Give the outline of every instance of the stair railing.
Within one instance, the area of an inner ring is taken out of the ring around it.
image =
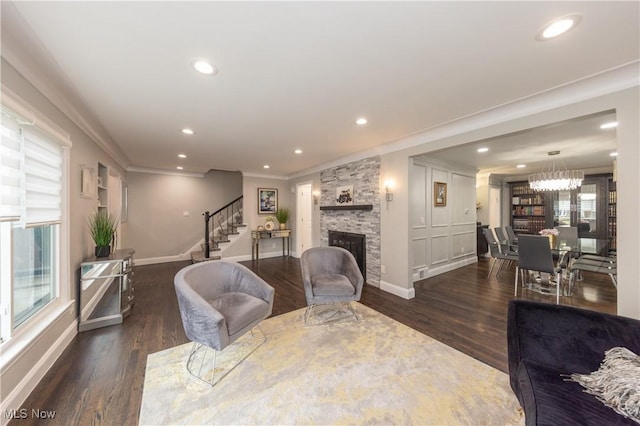
[[[242,218],[243,196],[241,196],[212,213],[206,210],[203,214],[205,222],[205,228],[203,254],[205,258],[209,258],[212,249],[211,244],[214,250],[218,247],[218,242],[226,239],[228,235],[236,233],[238,227],[242,222]]]

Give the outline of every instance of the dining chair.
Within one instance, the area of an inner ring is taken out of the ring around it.
[[[497,240],[501,243],[508,241],[509,239],[505,233],[504,229],[501,227],[495,227],[494,229]]]
[[[503,253],[500,248],[500,245],[496,239],[492,231],[487,228],[483,228],[483,232],[485,237],[487,241],[491,256],[493,260],[488,274],[486,279],[490,278],[492,272],[496,262],[500,262],[499,267],[496,273],[496,277],[499,278],[505,262],[510,263],[517,262],[518,258],[517,254],[511,253]]]
[[[513,245],[517,244],[518,240],[518,236],[517,235],[514,231],[512,226],[508,225],[507,224],[504,228],[506,234],[510,243],[511,244]]]
[[[565,226],[559,226],[555,228],[558,230],[557,240],[561,246],[564,242],[564,245],[576,248],[578,244],[578,231],[577,227]]]
[[[555,275],[556,295],[556,304],[559,304],[562,268],[554,266],[552,251],[550,246],[549,240],[546,236],[528,235],[520,235],[518,243],[518,263],[516,269],[516,273],[514,291],[514,296],[517,297],[519,276],[521,275],[522,284],[523,288],[527,280],[524,278],[529,276],[528,272],[533,271],[549,274],[550,277]]]

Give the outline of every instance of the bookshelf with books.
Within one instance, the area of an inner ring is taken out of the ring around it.
[[[546,227],[546,218],[547,208],[544,194],[530,189],[528,182],[514,182],[510,184],[511,194],[511,209],[512,213],[511,224],[516,233],[536,234]]]

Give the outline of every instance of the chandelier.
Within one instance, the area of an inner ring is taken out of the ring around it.
[[[531,189],[535,191],[544,191],[571,190],[580,187],[584,178],[584,172],[580,170],[567,170],[565,166],[564,170],[556,169],[556,161],[554,157],[552,163],[548,170],[543,171],[529,175],[528,180]],[[559,155],[561,151],[552,151],[547,154],[553,157]]]

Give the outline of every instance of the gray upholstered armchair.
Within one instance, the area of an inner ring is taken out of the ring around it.
[[[213,376],[216,351],[221,351],[243,335],[257,326],[272,313],[274,289],[249,269],[240,264],[221,261],[209,261],[185,267],[176,274],[174,281],[182,322],[186,335],[194,344],[187,362],[187,369],[189,373],[213,386],[233,368],[227,370],[222,376],[217,378]],[[212,359],[211,370],[205,367],[208,348],[212,349],[210,356]],[[198,373],[194,371],[194,360],[200,357]],[[267,339],[263,332],[261,344]]]
[[[307,322],[314,306],[321,304],[345,303],[356,319],[357,315],[350,303],[352,301],[360,301],[364,280],[354,257],[349,251],[338,247],[317,247],[306,250],[302,255],[300,261],[307,307],[305,315],[305,322]]]

